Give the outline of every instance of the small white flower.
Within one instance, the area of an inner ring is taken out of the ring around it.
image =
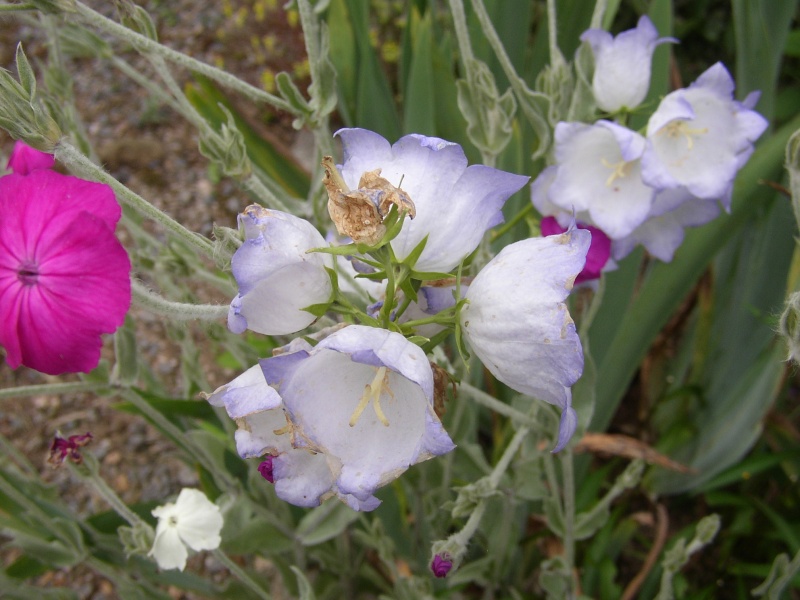
[[[581,40],[590,43],[595,56],[595,71],[593,79],[593,92],[598,106],[603,110],[614,113],[624,108],[633,109],[645,99],[650,83],[652,56],[656,46],[666,42],[678,42],[673,38],[659,38],[656,28],[647,16],[642,16],[635,29],[627,30],[614,37],[608,32],[598,29],[590,29],[582,34]]]
[[[153,556],[161,569],[184,569],[188,555],[187,546],[195,551],[217,549],[221,542],[220,532],[224,523],[219,507],[210,501],[203,493],[196,489],[184,488],[180,493],[175,503],[169,503],[153,510],[152,514],[159,519],[154,544],[148,556]]]

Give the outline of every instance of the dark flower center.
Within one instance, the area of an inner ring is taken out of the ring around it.
[[[37,284],[39,273],[37,265],[31,262],[24,262],[17,271],[18,278],[24,285],[31,286]]]

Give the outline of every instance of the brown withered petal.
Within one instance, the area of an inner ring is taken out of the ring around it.
[[[437,364],[431,362],[430,365],[433,373],[434,381],[434,412],[440,419],[446,412],[447,390],[451,385],[454,398],[456,393],[456,383],[448,372]]]

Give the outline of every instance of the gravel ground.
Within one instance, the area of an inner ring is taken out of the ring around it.
[[[199,153],[194,129],[107,63],[96,59],[73,60],[74,92],[79,110],[101,162],[117,179],[194,230],[209,236],[214,222],[233,227],[236,215],[248,201],[245,193],[231,180],[214,181],[209,175],[208,163]],[[165,499],[186,486],[198,485],[196,474],[178,458],[175,449],[145,422],[111,407],[118,399],[83,394],[4,400],[0,412],[0,432],[41,471],[44,480],[54,485],[71,508],[84,515],[107,510],[104,500],[72,479],[68,469],[50,469],[45,460],[55,431],[67,436],[91,431],[95,440],[85,449],[97,455],[104,478],[127,503]],[[307,66],[301,31],[274,0],[226,0],[220,3],[205,3],[188,0],[141,0],[155,22],[162,43],[210,63],[220,65],[254,85],[269,85],[272,72],[287,71],[303,78]],[[164,322],[137,311],[137,340],[141,353],[168,384],[178,390],[181,377],[177,345],[168,339]],[[40,26],[0,16],[0,65],[12,71],[16,43],[21,42],[33,64],[45,62],[47,53]],[[46,587],[63,586],[76,591],[81,598],[115,599],[114,585],[82,566],[46,574],[35,583]],[[256,127],[269,127],[269,135],[290,147],[296,136],[288,118],[274,114],[266,126],[264,115],[253,107],[240,106]],[[0,388],[71,379],[50,377],[22,368],[12,372],[4,362],[0,366]],[[193,557],[188,568],[222,577],[226,574],[213,558],[203,554]],[[211,389],[231,379],[236,373],[217,368],[210,361],[205,369]],[[87,3],[111,17],[115,12],[112,3],[97,1]],[[19,555],[14,549],[0,549],[0,559],[6,567]],[[11,149],[10,138],[0,132],[0,156]],[[143,63],[134,53],[123,51],[119,54],[136,66]],[[196,327],[188,329],[200,346],[203,331]],[[230,301],[217,293],[206,300],[222,304]],[[183,84],[189,81],[188,73],[177,73]],[[188,597],[175,590],[174,598]]]

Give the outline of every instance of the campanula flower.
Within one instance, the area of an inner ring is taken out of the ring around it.
[[[337,493],[333,489],[334,475],[324,455],[311,452],[304,448],[293,447],[292,425],[283,407],[282,400],[276,391],[266,383],[261,366],[255,365],[231,382],[219,388],[206,398],[212,405],[225,407],[227,413],[237,424],[235,440],[238,453],[243,459],[262,457],[259,467],[260,475],[275,485],[275,494],[284,501],[300,506],[309,507],[318,506],[323,499]],[[355,499],[349,504],[359,509],[359,504]],[[292,347],[298,346],[298,342],[293,342]]]
[[[102,345],[101,334],[114,332],[123,322],[131,300],[130,277],[131,261],[113,232],[122,212],[110,187],[47,170],[33,170],[26,175],[12,174],[0,178],[0,282],[0,343],[6,351],[6,361],[13,368],[23,365],[54,375],[70,372],[88,372],[98,365]]]
[[[213,503],[198,489],[183,488],[176,501],[156,508],[151,512],[158,520],[154,543],[149,555],[154,557],[160,569],[178,569],[182,571],[185,567],[188,555],[187,547],[195,551],[218,549],[221,542],[220,534],[223,524],[223,519],[219,507]]]
[[[399,261],[405,259],[426,238],[424,249],[415,266],[418,271],[449,272],[478,246],[486,230],[502,222],[502,208],[506,200],[526,183],[528,178],[481,165],[468,166],[466,157],[460,145],[437,138],[413,134],[405,136],[392,145],[377,133],[362,129],[342,129],[336,134],[342,139],[344,159],[341,169],[341,177],[349,188],[359,190],[363,175],[379,170],[379,175],[402,192],[415,208],[415,218],[406,220],[400,233],[390,244]]]
[[[33,148],[18,140],[15,144],[8,162],[7,168],[20,175],[26,175],[35,170],[44,169],[52,169],[55,163],[54,155],[40,151]]]
[[[601,229],[613,240],[628,235],[648,217],[656,190],[642,181],[640,160],[645,147],[645,139],[636,132],[611,122],[602,120],[592,125],[562,122],[557,124],[555,131],[555,151],[557,168],[547,194],[549,201],[564,211],[571,213],[577,212],[576,218]],[[581,216],[585,211],[587,218]]]
[[[647,16],[642,16],[639,20],[636,28],[622,32],[614,38],[609,32],[599,29],[590,29],[583,33],[580,39],[591,44],[595,59],[595,69],[592,83],[594,96],[598,106],[603,110],[613,114],[624,109],[629,110],[635,108],[644,100],[650,84],[652,55],[657,45],[667,42],[677,42],[676,38],[666,37],[659,38],[656,28]]]
[[[398,333],[359,325],[351,325],[335,332],[317,344],[262,360],[261,364],[266,380],[280,395],[291,426],[292,446],[300,450],[280,456],[272,462],[276,488],[282,478],[295,472],[298,485],[292,503],[309,506],[317,504],[327,496],[335,495],[356,510],[373,510],[380,502],[373,494],[376,489],[393,481],[411,465],[452,450],[454,445],[433,409],[433,374],[425,353]],[[316,483],[316,487],[302,487],[308,483]]]
[[[583,351],[575,326],[564,303],[576,277],[583,269],[591,237],[590,231],[571,227],[566,233],[542,238],[531,238],[508,245],[476,275],[465,295],[467,302],[460,312],[460,322],[465,340],[484,365],[497,379],[519,392],[558,406],[563,413],[554,452],[562,449],[571,438],[577,424],[577,416],[571,405],[571,387],[581,375],[583,367]]]
[[[769,125],[763,117],[752,109],[758,98],[758,93],[749,95],[742,103],[733,99],[734,82],[730,74],[721,63],[715,63],[687,88],[674,91],[666,96],[648,122],[647,131],[647,147],[642,158],[642,178],[650,185],[659,189],[683,187],[691,194],[699,198],[721,200],[725,208],[729,208],[733,181],[737,172],[746,162],[753,151],[753,144]]]
[[[232,257],[232,271],[240,290],[231,304],[228,320],[229,329],[235,333],[243,333],[246,329],[268,335],[290,334],[304,329],[315,321],[317,317],[303,309],[312,305],[327,302],[332,295],[332,286],[326,267],[333,268],[333,258],[328,254],[309,252],[312,248],[327,247],[324,238],[308,221],[283,212],[268,209],[252,204],[239,217],[239,223],[244,229],[245,241]]]

